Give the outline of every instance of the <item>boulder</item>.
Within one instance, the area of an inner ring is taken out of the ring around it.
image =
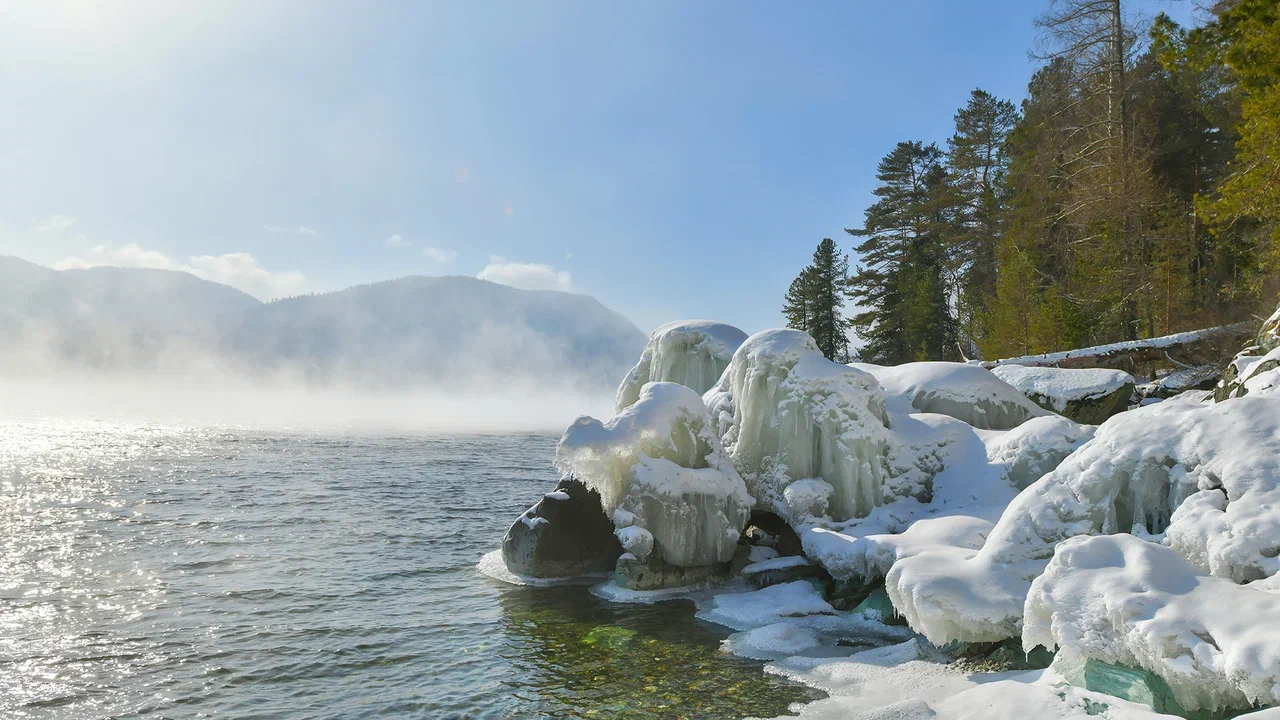
[[[1008,364],[994,367],[991,372],[1020,391],[1030,400],[1043,408],[1057,413],[1082,424],[1100,424],[1110,417],[1128,409],[1135,390],[1135,379],[1124,371],[1095,368],[1087,369],[1067,369],[1051,367],[1034,367]]]
[[[569,476],[564,476],[553,492],[547,494],[513,523],[503,540],[502,551],[504,563],[511,572],[528,577],[545,578],[570,577],[611,571],[622,552],[621,546],[614,534],[613,524],[603,511],[599,494]]]
[[[809,562],[804,556],[792,556],[776,557],[747,565],[741,571],[741,577],[757,589],[802,579],[815,578],[825,583],[830,580],[829,574],[819,566]]]

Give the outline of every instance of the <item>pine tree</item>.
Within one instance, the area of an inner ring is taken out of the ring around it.
[[[955,114],[955,133],[948,141],[947,160],[949,180],[957,207],[959,227],[950,250],[955,276],[956,315],[968,348],[974,349],[984,334],[979,321],[980,312],[996,294],[997,250],[1001,242],[1001,215],[1007,196],[1007,177],[1009,160],[1008,137],[1019,117],[1012,102],[998,99],[981,89],[974,89],[966,106]]]
[[[803,269],[799,275],[793,280],[784,297],[783,315],[787,320],[787,327],[808,332],[813,322],[813,315],[816,305],[814,298],[815,283],[813,277],[813,268],[810,266]]]
[[[786,312],[791,328],[793,319],[805,315],[803,329],[813,337],[819,348],[828,359],[846,363],[849,359],[849,346],[848,331],[851,325],[843,310],[849,283],[849,264],[847,256],[840,251],[833,240],[826,238],[821,241],[814,252],[812,264],[804,269],[791,288],[798,291],[795,297],[788,291]],[[797,313],[795,299],[803,299],[803,313]]]
[[[852,235],[866,238],[856,249],[862,263],[850,283],[851,295],[863,310],[853,318],[853,325],[865,344],[858,355],[865,361],[892,364],[924,359],[952,359],[958,356],[956,325],[951,310],[946,279],[945,240],[949,206],[941,151],[933,144],[918,142],[900,142],[878,165],[877,202],[866,210],[863,228],[846,230]]]

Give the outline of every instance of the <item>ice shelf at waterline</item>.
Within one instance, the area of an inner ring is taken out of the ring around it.
[[[859,713],[881,707],[893,717],[968,717],[997,696],[1047,718],[1107,713],[1111,717],[1166,717],[1162,711],[1227,713],[1280,704],[1280,393],[1272,394],[1280,358],[1272,348],[1249,347],[1227,368],[1219,390],[1133,400],[1135,380],[1123,372],[926,362],[889,367],[831,362],[800,330],[768,330],[749,336],[721,323],[690,321],[661,326],[619,389],[612,419],[578,418],[560,438],[555,464],[566,475],[559,488],[512,525],[528,552],[506,566],[518,574],[567,536],[591,550],[584,556],[616,562],[606,598],[694,598],[704,618],[737,629],[726,650],[775,662],[771,668],[834,693],[803,712],[818,718],[852,713],[841,692],[857,694]],[[1025,667],[1022,651],[1058,650],[1054,667],[972,682],[964,662],[995,670]],[[588,532],[557,533],[554,504],[572,501]],[[1080,424],[1062,414],[1106,398],[1102,425]],[[885,683],[914,678],[918,692],[851,689],[875,676]],[[1240,617],[1214,617],[1220,605],[1231,605]]]

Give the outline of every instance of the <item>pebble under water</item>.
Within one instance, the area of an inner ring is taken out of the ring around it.
[[[548,435],[386,436],[269,433],[181,426],[58,420],[0,422],[0,716],[18,718],[177,717],[361,718],[376,715],[439,718],[635,717],[642,718],[776,716],[823,693],[764,673],[760,663],[729,656],[718,649],[729,630],[695,619],[692,603],[617,604],[592,596],[586,586],[517,587],[483,576],[474,567],[483,554],[497,547],[510,521],[557,481],[550,463],[556,438]]]

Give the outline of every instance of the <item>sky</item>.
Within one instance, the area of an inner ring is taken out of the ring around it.
[[[900,140],[946,141],[957,110],[975,87],[1018,101],[1036,64],[1028,57],[1041,0],[851,2],[502,0],[373,2],[194,0],[179,2],[0,1],[0,252],[63,269],[104,264],[182,269],[267,299],[413,275],[472,275],[521,287],[585,292],[646,330],[672,319],[707,317],[754,331],[781,325],[781,297],[822,238],[833,237],[847,252],[855,243],[842,229],[859,225],[875,184],[875,163]],[[1145,3],[1188,20],[1186,3]]]

